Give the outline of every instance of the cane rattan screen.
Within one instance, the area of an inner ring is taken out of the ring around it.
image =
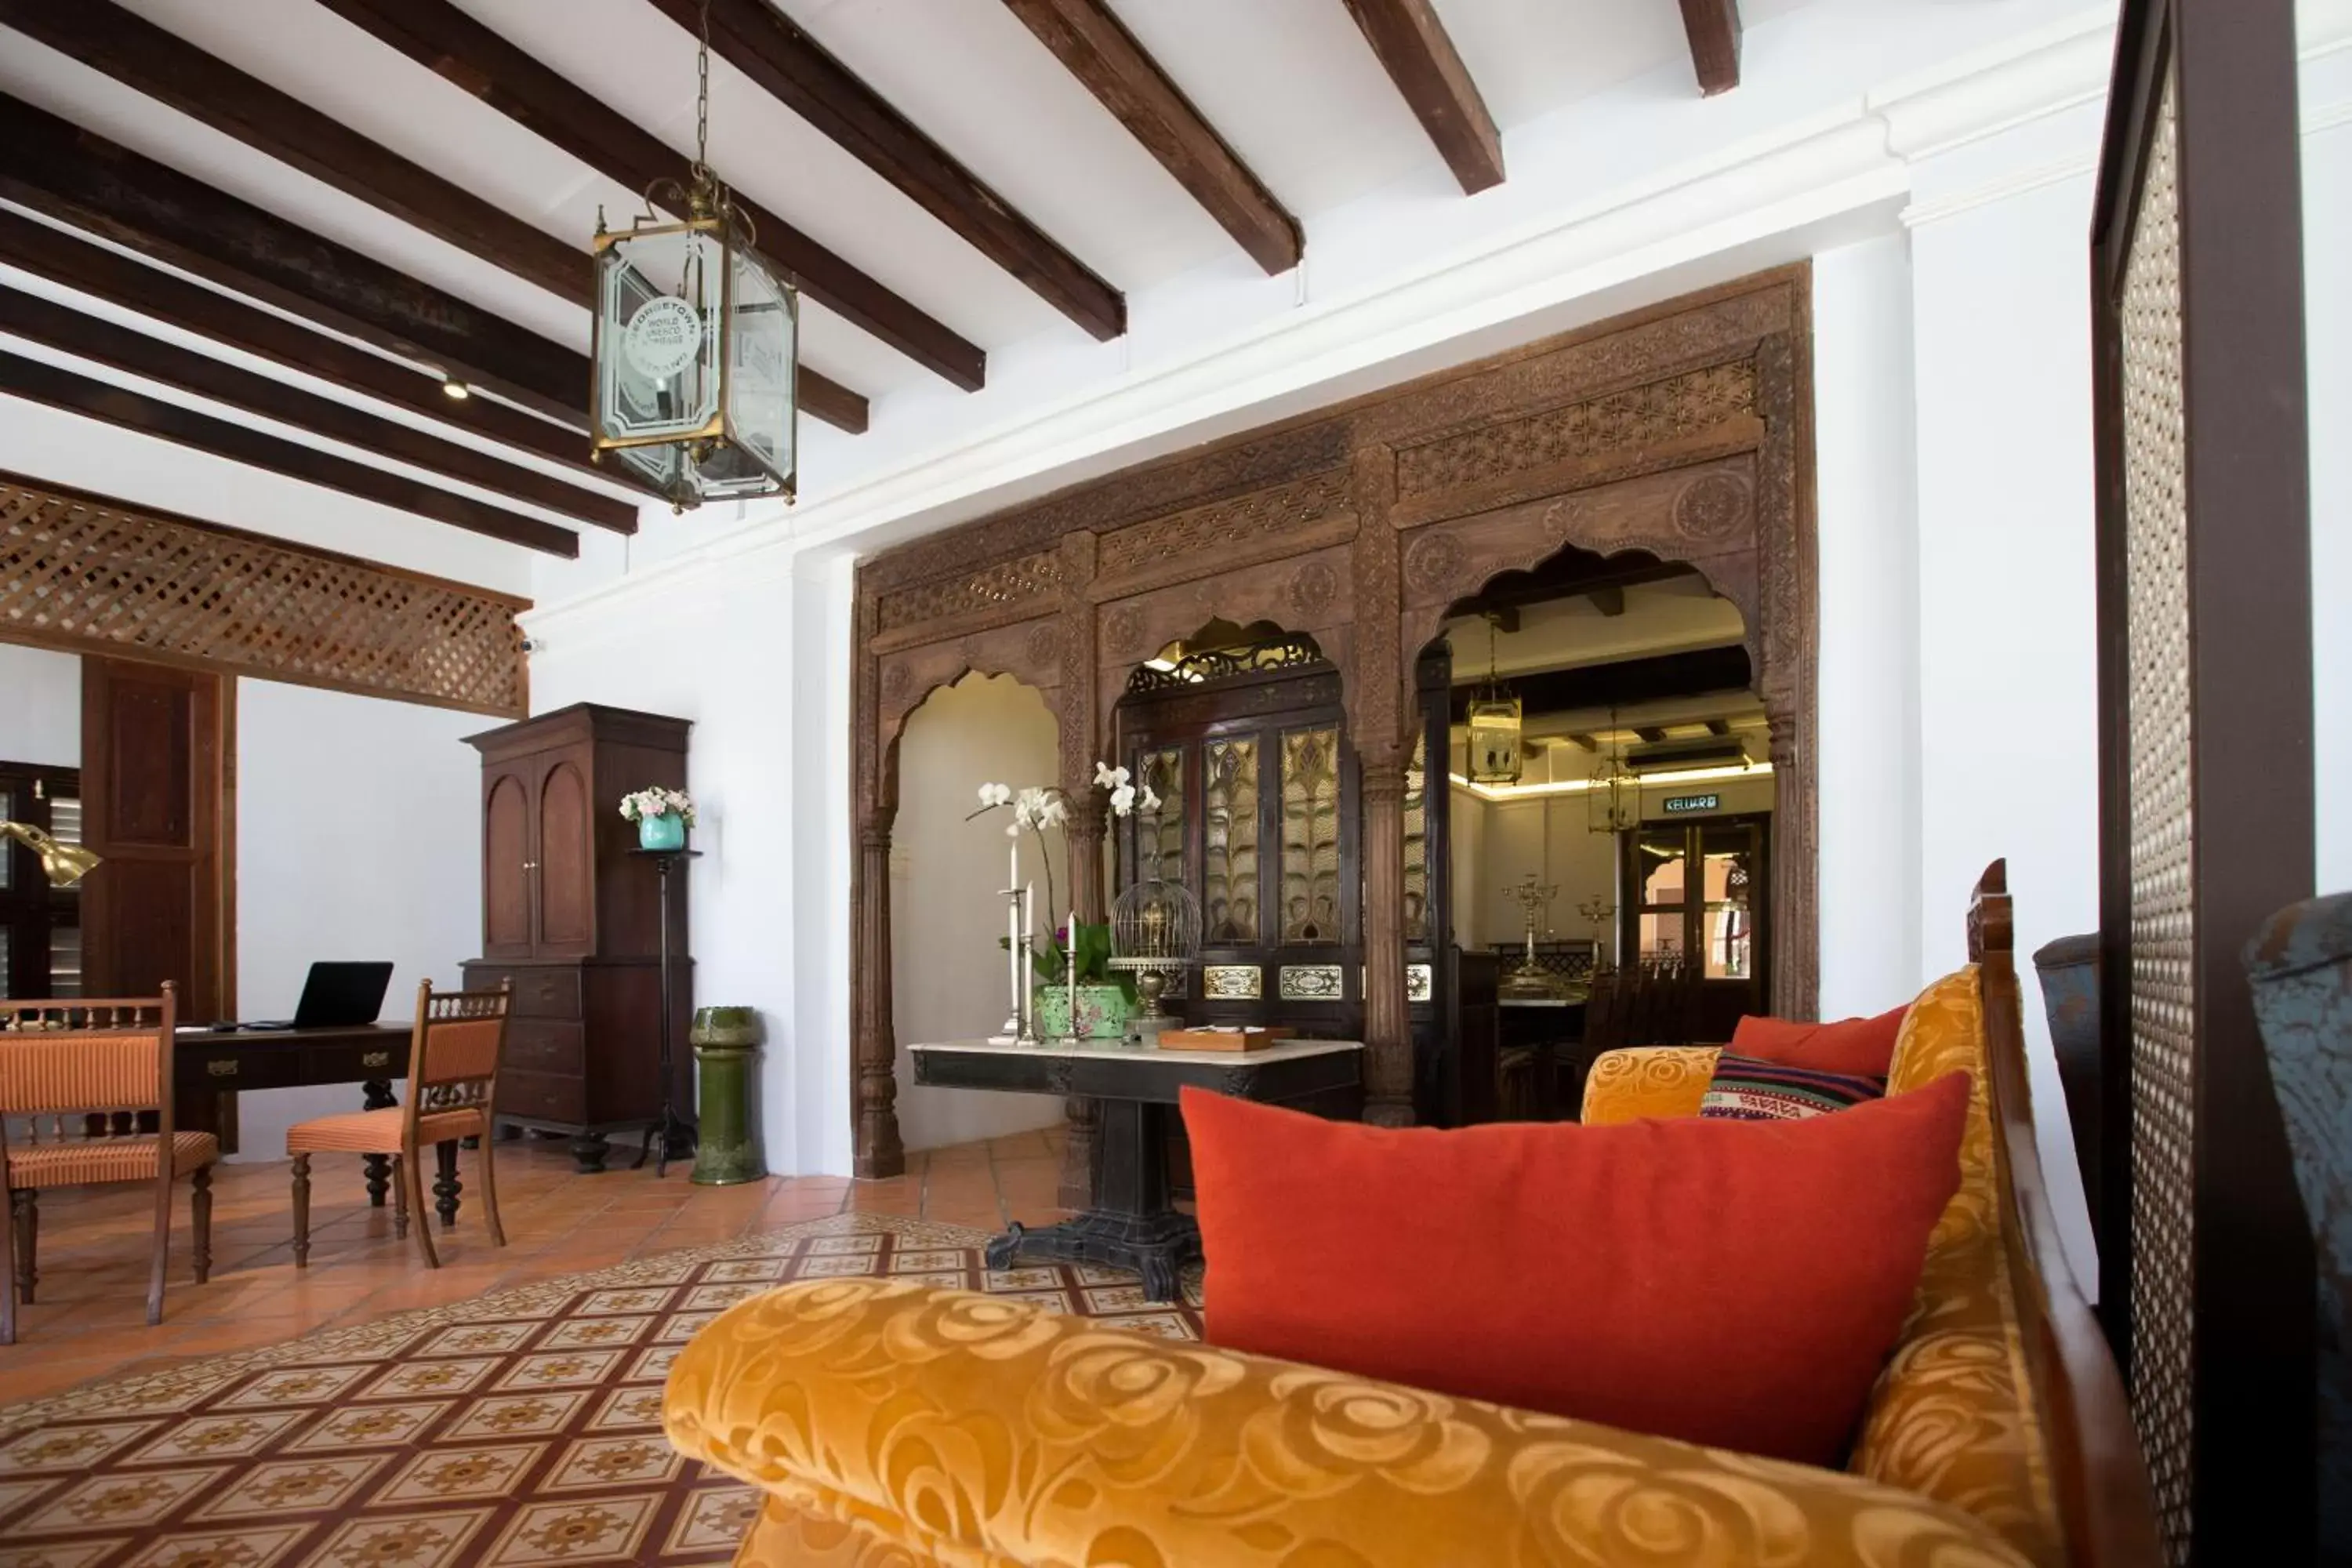
[[[2168,81],[2161,90],[2125,275],[2120,313],[2127,588],[2132,1176],[2132,1385],[2135,1408],[2174,1559],[2185,1562],[2189,1539],[2192,1443],[2194,940],[2192,725],[2177,142],[2174,92]]]
[[[507,716],[526,711],[525,664],[515,618],[520,601],[448,584],[0,478],[0,637],[76,651],[200,664],[268,679],[354,690]]]

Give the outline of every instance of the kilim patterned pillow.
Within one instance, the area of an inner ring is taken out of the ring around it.
[[[1885,1078],[1818,1072],[1726,1052],[1719,1055],[1698,1115],[1703,1119],[1765,1121],[1806,1119],[1885,1097],[1886,1081]]]

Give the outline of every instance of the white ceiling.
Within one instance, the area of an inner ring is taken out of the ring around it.
[[[782,10],[1021,212],[1120,289],[1137,289],[1239,254],[1234,243],[999,0],[783,0]],[[1314,216],[1401,178],[1446,179],[1442,162],[1338,0],[1113,0],[1114,10],[1313,237]],[[632,194],[310,0],[122,0],[125,6],[445,176],[463,182],[544,230],[585,243],[601,204],[616,217],[636,205]],[[713,59],[711,161],[726,178],[985,350],[1079,329],[729,65]],[[320,233],[377,252],[420,277],[553,337],[584,347],[587,314],[2,27],[0,87]],[[1675,0],[1440,0],[1438,10],[1504,132],[1581,95],[1687,58]],[[694,40],[645,0],[457,0],[463,8],[677,149],[693,144]],[[935,378],[821,307],[810,308],[803,348],[809,363],[876,399]],[[1818,0],[1743,0],[1749,26]]]
[[[999,0],[770,0],[1028,218],[1137,302],[1134,335],[1102,345],[721,59],[712,61],[711,161],[722,176],[990,353],[989,389],[968,395],[817,304],[804,310],[804,360],[872,400],[872,430],[856,437],[803,425],[803,495],[816,500],[1087,395],[1112,376],[1249,331],[1277,311],[1380,285],[1379,268],[1432,265],[1429,247],[1464,221],[1507,228],[1591,194],[1560,177],[1562,142],[1595,189],[1622,178],[1628,142],[1671,159],[1681,138],[1734,139],[1816,110],[1841,83],[2072,3],[2059,0],[1741,0],[1751,81],[1714,100],[1697,97],[1676,0],[1433,0],[1504,135],[1507,165],[1526,174],[1465,199],[1339,0],[1108,0],[1139,41],[1304,227],[1307,258],[1297,273],[1269,280]],[[551,233],[584,245],[601,207],[619,222],[639,198],[312,0],[120,0],[128,8]],[[587,346],[587,312],[0,26],[0,88],[573,347]],[[677,150],[691,150],[695,110],[694,39],[647,0],[455,0],[465,10]],[[629,545],[583,534],[582,574],[657,558],[688,540],[651,507]],[[1577,116],[1663,123],[1673,134],[1596,135]],[[1982,28],[1945,25],[1959,11],[1986,12]]]

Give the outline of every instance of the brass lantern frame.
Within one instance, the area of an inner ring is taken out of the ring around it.
[[[790,504],[796,501],[799,457],[800,289],[792,279],[773,272],[758,258],[756,231],[735,208],[725,187],[704,169],[688,193],[673,181],[658,182],[646,192],[646,210],[625,229],[607,229],[601,214],[590,247],[596,269],[597,295],[593,314],[591,372],[604,364],[608,324],[602,297],[605,252],[619,243],[674,236],[709,236],[718,242],[722,258],[716,307],[720,325],[716,359],[718,382],[713,416],[697,429],[641,436],[611,436],[604,430],[601,385],[593,386],[589,411],[593,462],[608,451],[666,446],[683,447],[698,462],[723,443],[743,452],[752,450],[742,439],[730,409],[734,374],[731,349],[736,297],[735,259],[739,254],[760,265],[777,287],[793,324],[788,400],[792,458],[791,469],[781,474],[761,463],[777,480],[775,494]],[[682,194],[691,215],[683,220],[655,221],[654,192],[665,186]],[[682,478],[667,496],[676,512],[699,506],[703,498]]]

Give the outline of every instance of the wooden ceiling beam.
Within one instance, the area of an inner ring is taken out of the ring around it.
[[[638,507],[466,446],[0,284],[0,331],[312,432],[622,533],[637,531]]]
[[[1102,0],[1004,0],[1007,5],[1055,57],[1270,276],[1296,268],[1304,250],[1300,226],[1247,167]],[[689,0],[656,0],[675,13]]]
[[[1501,183],[1505,176],[1499,132],[1430,0],[1344,0],[1373,51],[1467,195],[1474,195]]]
[[[272,435],[15,354],[0,352],[0,393],[21,397],[497,539],[568,559],[578,554],[578,536],[554,524]]]
[[[408,409],[492,441],[612,479],[590,462],[587,441],[582,434],[486,396],[455,400],[443,394],[441,382],[415,366],[381,356],[39,222],[0,209],[0,261],[181,330]]]
[[[773,98],[804,120],[1097,340],[1108,341],[1126,331],[1125,296],[1024,216],[765,0],[708,0],[712,48]],[[705,0],[651,0],[691,37],[700,30]]]
[[[194,274],[561,418],[580,419],[588,383],[583,355],[340,244],[336,244],[13,97],[0,94],[0,196]]]
[[[690,181],[690,161],[446,0],[318,0],[328,9],[466,90],[531,132],[632,191],[643,192],[659,180]],[[738,191],[737,203],[756,231],[759,251],[810,297],[963,390],[977,390],[985,383],[984,352]],[[814,398],[803,405],[817,413]]]
[[[1736,0],[1679,0],[1697,82],[1703,96],[1714,96],[1738,87],[1740,79],[1741,23]]]
[[[0,194],[34,210],[415,362],[423,370],[492,390],[584,432],[591,374],[588,356],[5,94],[0,94]],[[867,426],[866,400],[813,371],[802,372],[802,406],[813,416],[856,434]],[[576,273],[573,297],[584,303],[585,270]],[[568,437],[585,454],[584,433]]]

